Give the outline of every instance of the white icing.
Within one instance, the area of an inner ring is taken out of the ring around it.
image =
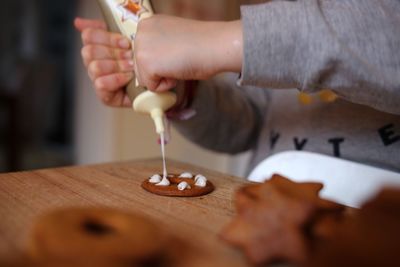
[[[161,147],[163,162],[163,179],[165,179],[166,178],[168,174],[166,166],[165,149],[165,137],[163,132],[161,133],[160,134]]]
[[[179,177],[180,178],[191,178],[189,179],[193,178],[193,175],[192,174],[188,172],[186,172],[182,173]]]
[[[197,176],[196,174],[195,181],[197,181],[198,179],[202,179],[207,181],[207,178],[204,176],[200,174],[198,174]]]
[[[169,186],[170,184],[170,182],[166,177],[162,179],[161,182],[157,183],[156,186]]]
[[[201,175],[197,175],[195,178],[195,186],[202,187],[206,187],[207,182],[207,178],[205,176]]]
[[[149,182],[153,184],[157,184],[161,182],[162,178],[159,174],[154,174],[156,175],[151,176],[149,180]]]
[[[186,189],[190,189],[191,188],[189,184],[186,182],[184,181],[178,184],[178,190],[182,191]]]

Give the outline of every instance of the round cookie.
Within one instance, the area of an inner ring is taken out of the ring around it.
[[[138,262],[144,262],[162,254],[163,248],[167,241],[167,235],[157,226],[153,222],[139,216],[121,211],[105,208],[70,208],[55,211],[41,217],[37,222],[33,229],[29,247],[30,256],[37,261],[42,262],[57,262],[70,263],[76,266],[80,264],[85,263],[95,266],[108,266],[117,266],[120,264],[129,263],[134,264]]]
[[[205,195],[211,193],[215,188],[211,182],[207,180],[204,187],[194,185],[196,182],[194,178],[190,178],[180,177],[180,175],[174,174],[168,175],[168,180],[170,181],[170,185],[166,186],[158,186],[154,183],[151,183],[147,178],[142,184],[142,188],[151,193],[163,196],[180,197],[197,197]],[[183,190],[178,190],[178,185],[182,183],[186,182],[190,187]]]

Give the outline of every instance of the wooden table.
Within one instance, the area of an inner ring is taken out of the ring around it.
[[[15,255],[23,251],[31,227],[38,215],[56,208],[72,206],[105,206],[118,208],[145,215],[159,222],[162,227],[188,242],[195,252],[183,266],[189,267],[194,266],[249,266],[241,253],[226,244],[218,238],[218,233],[231,219],[236,214],[232,199],[234,191],[246,182],[242,179],[177,162],[169,161],[169,173],[180,173],[186,171],[203,174],[215,183],[216,189],[211,195],[195,198],[171,198],[154,195],[143,190],[140,186],[141,182],[152,174],[160,172],[161,166],[161,160],[138,161],[53,169],[4,174],[0,175],[0,259],[10,255]]]

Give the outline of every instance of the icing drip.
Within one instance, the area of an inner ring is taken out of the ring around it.
[[[178,190],[182,191],[186,189],[190,189],[191,188],[189,184],[186,182],[182,182],[178,184]]]
[[[178,177],[183,178],[191,178],[189,179],[193,178],[193,175],[192,174],[188,172],[185,172],[183,173]]]
[[[169,180],[168,179],[167,164],[165,158],[165,138],[164,133],[160,133],[161,151],[161,152],[163,159],[163,175],[162,180],[158,183],[155,185],[160,186],[168,186],[171,184]]]
[[[155,185],[160,186],[168,186],[170,185],[170,181],[168,179],[168,175],[166,166],[165,149],[165,138],[164,133],[160,133],[161,148],[163,163],[163,176],[161,182],[160,182]]]
[[[195,186],[202,187],[206,187],[207,181],[206,177],[202,175],[196,175],[195,180]]]
[[[158,186],[169,186],[170,185],[170,181],[166,178],[164,178],[157,184],[155,185]]]
[[[161,148],[163,163],[163,180],[166,179],[167,179],[167,174],[168,176],[167,171],[166,165],[165,152],[165,138],[164,133],[160,133]]]
[[[155,184],[160,183],[162,179],[162,177],[158,174],[153,175],[151,178],[150,176],[149,182]]]

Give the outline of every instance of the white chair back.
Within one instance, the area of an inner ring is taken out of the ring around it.
[[[274,174],[279,174],[289,178],[294,181],[299,182],[303,182],[310,181],[323,183],[324,187],[321,192],[321,196],[352,207],[359,207],[368,199],[372,197],[376,194],[384,187],[389,186],[400,187],[400,173],[385,170],[365,165],[323,155],[307,152],[289,151],[274,155],[266,159],[257,166],[248,177],[249,181],[262,182],[268,179]]]

